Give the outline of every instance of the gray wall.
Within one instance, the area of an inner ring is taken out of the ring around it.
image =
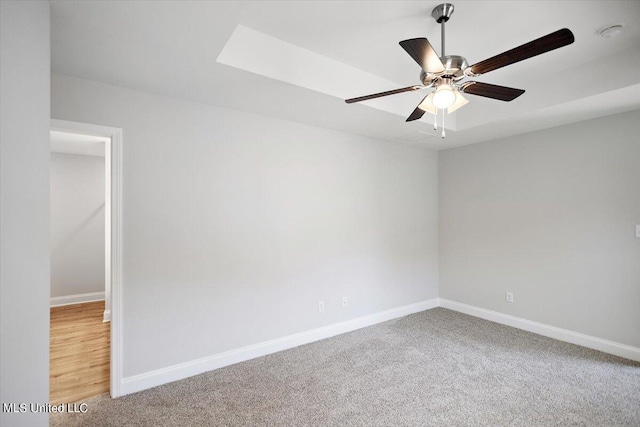
[[[0,403],[48,403],[49,333],[49,156],[50,94],[49,2],[11,2],[1,1],[0,7],[0,259]],[[16,414],[2,412],[0,416],[0,426],[48,426],[48,414]]]
[[[640,224],[640,112],[636,111],[562,127],[439,152],[440,233],[440,297],[634,346],[640,346],[640,239],[634,237],[634,224]],[[514,292],[515,303],[507,304],[504,295],[507,290]]]
[[[51,153],[51,296],[56,297],[105,291],[105,157],[56,153]]]
[[[438,289],[437,204],[437,153],[423,148],[381,141],[217,107],[204,105],[69,77],[55,75],[52,84],[52,118],[123,128],[123,267],[124,377],[131,376],[271,339],[437,297]],[[341,309],[341,296],[349,296],[349,309]],[[325,300],[326,311],[318,314],[318,300]]]

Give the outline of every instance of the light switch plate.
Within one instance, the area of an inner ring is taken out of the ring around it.
[[[639,238],[640,238],[640,225],[636,225],[635,232],[636,237]]]

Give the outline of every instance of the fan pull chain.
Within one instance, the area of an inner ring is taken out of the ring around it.
[[[444,139],[446,135],[445,130],[445,111],[443,108],[442,130],[442,135],[441,133],[442,139]]]
[[[436,110],[434,118],[434,130],[437,130],[437,116],[438,110],[436,107]]]

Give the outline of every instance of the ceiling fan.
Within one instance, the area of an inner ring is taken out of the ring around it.
[[[442,117],[443,123],[442,138],[445,138],[444,123],[444,111],[450,114],[468,103],[461,93],[485,97],[503,101],[511,101],[523,94],[524,90],[473,81],[462,81],[466,77],[474,77],[573,43],[575,35],[568,29],[564,28],[532,41],[469,66],[466,58],[456,55],[445,55],[445,23],[450,19],[455,7],[448,2],[437,6],[433,9],[431,15],[441,26],[441,56],[437,54],[430,43],[426,38],[417,38],[400,41],[400,45],[421,67],[420,80],[422,84],[349,99],[344,102],[353,103],[396,94],[428,88],[436,88],[425,97],[406,120],[407,122],[420,119],[426,111],[435,115],[434,129],[438,129],[436,123],[439,109],[443,111]]]

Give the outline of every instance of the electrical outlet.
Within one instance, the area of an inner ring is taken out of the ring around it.
[[[344,296],[343,298],[342,296],[342,307],[344,308],[348,307],[348,297]]]
[[[325,311],[325,308],[324,301],[319,301],[318,305],[318,309],[321,313]]]
[[[506,292],[506,302],[511,303],[515,302],[514,301],[514,296],[512,292]]]

